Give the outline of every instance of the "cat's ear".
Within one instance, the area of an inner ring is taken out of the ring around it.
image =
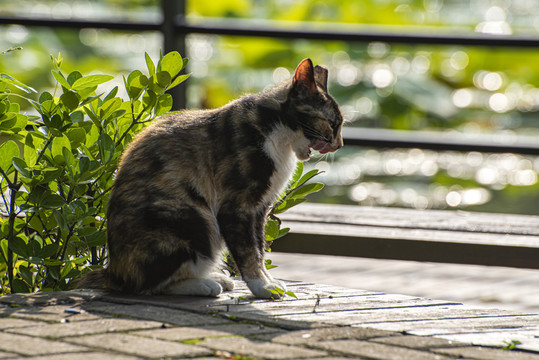
[[[302,61],[298,66],[295,72],[293,80],[293,84],[294,88],[304,91],[308,93],[314,93],[318,91],[317,88],[314,76],[314,72],[313,65],[311,60],[307,58]]]
[[[328,70],[325,68],[318,65],[314,67],[314,78],[316,83],[323,91],[327,93],[328,91],[327,86],[328,74]]]

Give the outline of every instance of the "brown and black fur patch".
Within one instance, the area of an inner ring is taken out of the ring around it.
[[[82,280],[80,286],[92,287],[92,281],[104,283],[108,288],[128,293],[166,293],[182,282],[193,279],[208,278],[224,247],[228,248],[244,278],[255,295],[265,297],[264,292],[257,287],[272,288],[272,279],[264,270],[264,227],[268,210],[288,180],[298,158],[305,161],[310,155],[310,147],[323,152],[335,151],[342,146],[341,130],[343,119],[337,104],[327,92],[327,70],[318,66],[314,68],[308,58],[298,66],[294,78],[260,94],[245,96],[215,110],[184,111],[167,115],[138,135],[123,155],[111,194],[108,210],[108,239],[109,262],[106,270]]]

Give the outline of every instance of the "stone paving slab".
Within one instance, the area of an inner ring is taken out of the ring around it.
[[[440,359],[539,360],[539,315],[466,306],[457,303],[301,282],[287,282],[287,287],[298,296],[298,300],[290,297],[275,301],[254,299],[242,282],[237,281],[235,290],[215,298],[179,296],[131,296],[95,291],[80,291],[6,295],[0,297],[0,359],[35,359],[48,360],[81,359],[85,360],[102,359],[122,360],[145,359],[226,359],[230,360],[259,359],[406,359]],[[516,348],[512,351],[501,349],[511,341]]]
[[[46,323],[41,323],[37,325],[16,328],[7,330],[7,332],[39,337],[56,338],[80,336],[101,333],[118,332],[141,329],[156,329],[162,327],[162,323],[151,321],[143,321],[132,319],[127,319],[109,318],[105,319],[62,323],[56,323],[52,324]]]

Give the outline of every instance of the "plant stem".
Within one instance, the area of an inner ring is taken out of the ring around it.
[[[15,198],[18,190],[18,186],[17,182],[18,178],[18,173],[19,172],[15,171],[13,183],[9,185],[10,191],[10,202],[8,230],[9,231],[8,236],[7,261],[8,281],[11,293],[15,293],[13,286],[13,253],[10,247],[14,241],[14,231],[16,215],[15,208]]]

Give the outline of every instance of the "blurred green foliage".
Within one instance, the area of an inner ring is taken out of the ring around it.
[[[188,106],[199,108],[219,106],[247,92],[257,92],[290,76],[296,64],[307,56],[329,69],[330,90],[341,106],[350,126],[411,130],[457,131],[462,133],[505,134],[511,142],[515,135],[539,136],[539,74],[536,70],[539,54],[538,49],[500,48],[473,46],[435,46],[380,43],[355,43],[220,36],[192,34],[186,40],[189,70],[193,74],[188,87]],[[473,34],[537,36],[539,8],[535,2],[524,0],[503,1],[377,0],[298,0],[274,0],[192,1],[186,0],[186,13],[189,21],[198,22],[223,21],[232,25],[239,21],[246,26],[264,25],[285,28],[306,26],[331,30],[457,34]],[[434,160],[429,155],[423,158],[435,161],[438,171],[412,174],[364,171],[351,182],[347,177],[328,183],[317,200],[379,205],[462,208],[501,211],[508,208],[506,203],[519,204],[509,208],[522,213],[539,213],[536,206],[527,204],[537,200],[537,175],[539,164],[534,157],[516,157],[510,171],[506,169],[508,161],[500,160],[494,165],[487,153],[471,175],[443,167],[446,156],[453,156],[455,163],[468,154],[438,154]],[[23,46],[26,50],[0,57],[0,67],[22,81],[40,88],[53,85],[54,80],[44,67],[50,53],[61,52],[84,73],[100,72],[125,74],[144,65],[141,61],[144,51],[156,58],[160,51],[162,39],[159,33],[127,33],[96,29],[84,29],[80,31],[24,28],[5,25],[0,33],[0,48]],[[156,0],[130,2],[118,0],[80,1],[26,1],[22,3],[8,0],[0,4],[0,13],[30,16],[80,17],[128,20],[160,21],[160,2]],[[350,196],[351,188],[362,182],[376,183],[384,189],[394,191],[399,199],[412,190],[425,199],[415,204],[405,201],[379,202],[373,192],[366,201]],[[436,200],[434,189],[444,187],[445,193],[480,188],[489,192],[487,203],[473,204],[462,202],[455,206]],[[335,168],[355,166],[342,149],[333,159],[318,159],[331,165],[328,173],[335,173]],[[374,155],[373,150],[360,148],[351,150],[362,158]],[[500,175],[491,182],[480,178],[492,168]],[[531,181],[506,181],[523,176],[532,176]],[[378,156],[393,155],[390,150],[378,149]]]

